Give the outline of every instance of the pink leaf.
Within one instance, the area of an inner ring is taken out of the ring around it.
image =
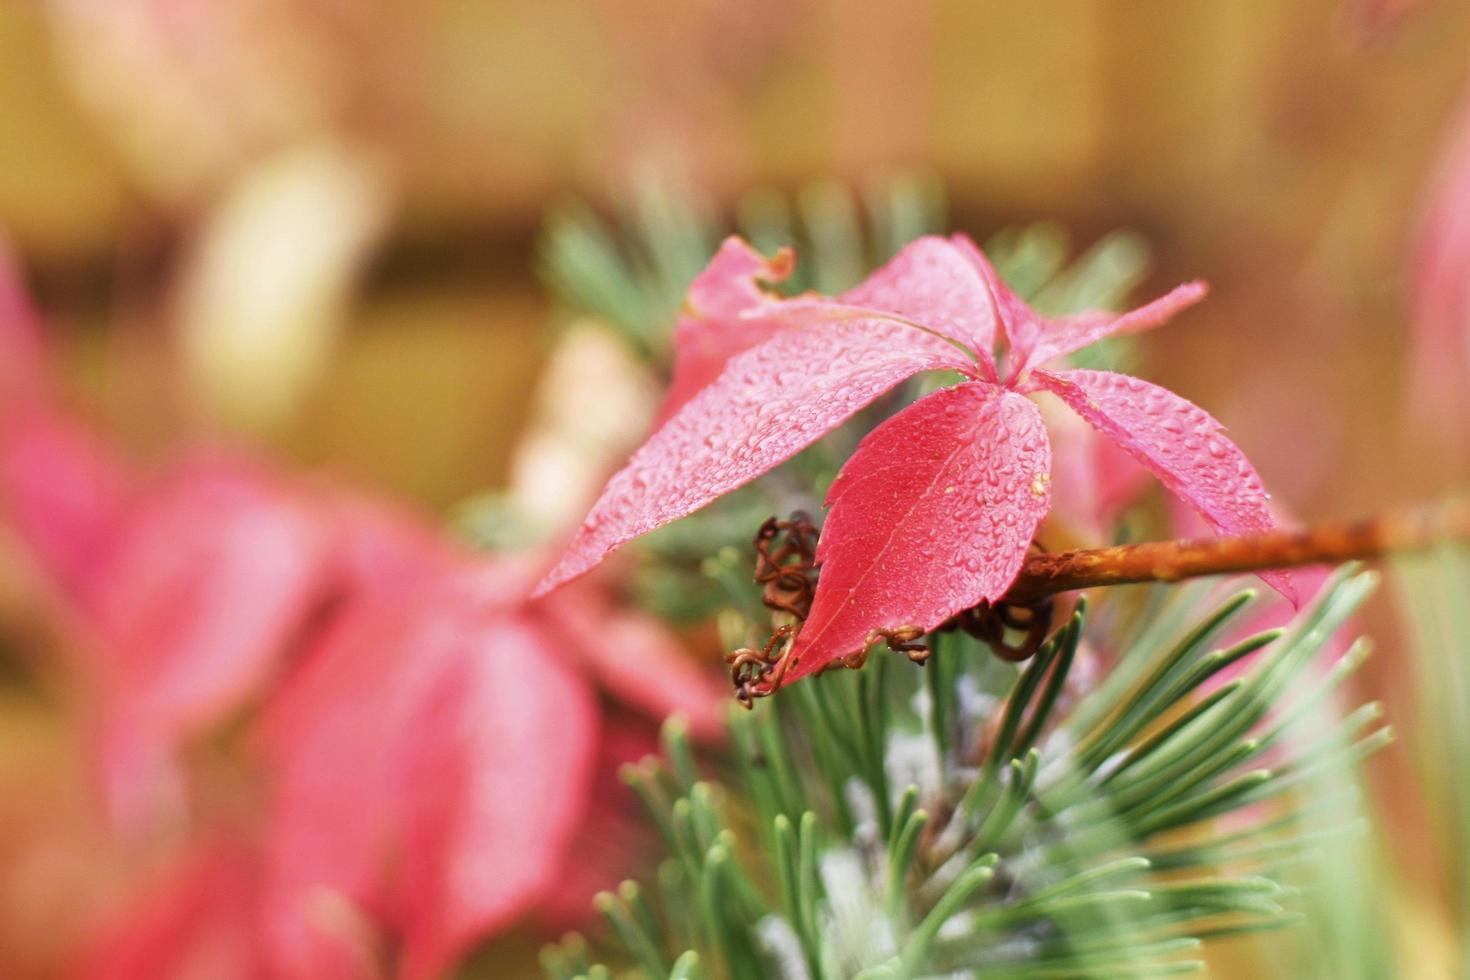
[[[758,281],[779,282],[789,276],[794,258],[788,249],[768,261],[738,238],[728,238],[706,270],[692,283],[675,335],[676,357],[674,379],[660,418],[666,418],[717,377],[728,359],[799,323],[808,321],[813,313],[819,317],[854,317],[872,311],[899,317],[944,335],[972,349],[992,380],[994,376],[995,313],[987,283],[961,249],[944,239],[931,236],[916,240],[856,287],[834,301],[814,296],[783,300],[759,289]]]
[[[1010,374],[1016,378],[1054,358],[1074,352],[1113,334],[1138,332],[1161,325],[1177,312],[1202,299],[1208,290],[1203,282],[1187,283],[1145,306],[1121,315],[1097,312],[1054,318],[1041,317],[1005,284],[978,246],[965,235],[955,235],[952,240],[989,285],[1010,350]]]
[[[933,235],[914,240],[861,284],[839,297],[839,303],[892,313],[925,326],[962,343],[977,355],[990,380],[995,380],[994,351],[996,340],[996,311],[988,281],[964,249],[953,242]]]
[[[761,290],[759,282],[777,283],[789,277],[795,260],[790,249],[782,249],[772,260],[764,258],[739,237],[728,237],[705,269],[692,281],[674,333],[674,365],[671,386],[657,417],[664,421],[719,376],[730,358],[766,340],[787,326],[774,316],[760,315],[767,308],[773,315],[780,298]]]
[[[1012,349],[1012,362],[1016,361],[1013,349],[1034,343],[1034,329],[1037,324],[1037,318],[1027,305],[1006,285],[977,244],[965,234],[958,233],[951,236],[950,241],[969,262],[987,285],[996,314],[998,331],[1003,334],[1008,347]]]
[[[1278,527],[1268,508],[1268,497],[1260,478],[1240,449],[1225,436],[1224,427],[1204,410],[1165,389],[1133,377],[1100,371],[1075,370],[1033,373],[1037,385],[1058,395],[1085,419],[1136,457],[1172,491],[1194,507],[1220,533],[1239,534],[1269,531]],[[1287,572],[1270,572],[1260,577],[1295,603],[1295,591]]]
[[[587,571],[620,544],[690,513],[779,465],[906,378],[928,369],[964,369],[968,363],[949,343],[925,332],[887,320],[847,319],[795,327],[732,359],[718,379],[689,401],[635,453],[626,467],[612,478],[561,560],[536,589],[539,595]]]
[[[585,579],[542,598],[534,607],[548,631],[559,640],[558,649],[576,660],[619,700],[659,723],[675,712],[684,715],[696,737],[715,738],[722,733],[730,695],[723,679],[702,668],[688,654],[671,631],[654,617],[630,608],[619,608],[602,586]]]
[[[586,812],[598,739],[595,702],[591,690],[554,656],[537,632],[515,619],[487,620],[475,634],[465,637],[463,653],[438,683],[414,724],[415,743],[399,792],[408,806],[406,836],[401,854],[404,946],[403,976],[408,980],[441,976],[477,939],[512,924],[545,896],[554,885]]]
[[[1183,284],[1156,300],[1121,315],[1102,312],[1092,312],[1041,320],[1031,350],[1016,350],[1017,371],[1040,366],[1051,360],[1080,350],[1109,336],[1141,332],[1160,326],[1180,311],[1202,300],[1208,292],[1206,284],[1196,281]]]
[[[175,742],[239,706],[273,669],[275,662],[320,599],[325,542],[318,524],[292,497],[258,473],[234,461],[207,458],[185,467],[145,502],[128,527],[99,605],[98,630],[104,649],[104,726],[112,738],[103,745],[104,784],[122,822],[133,823],[147,815],[150,780],[165,775],[157,769]]]
[[[1048,510],[1051,456],[1046,432],[1036,406],[1023,396],[979,381],[935,392],[884,423],[866,437],[833,484],[827,500],[831,509],[820,539],[818,557],[822,566],[815,602],[792,650],[792,668],[786,679],[793,680],[866,647],[873,629],[917,626],[926,632],[967,607],[1003,596],[1019,570],[1036,529]]]

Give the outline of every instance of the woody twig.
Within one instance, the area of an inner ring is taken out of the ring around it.
[[[1083,549],[1030,555],[1004,601],[1022,606],[1059,593],[1101,586],[1151,582],[1172,582],[1189,578],[1380,558],[1389,554],[1417,551],[1448,541],[1470,542],[1470,501],[1389,513],[1357,522],[1326,523],[1299,530],[1282,530],[1253,535],[1193,540],[1151,542],[1097,549]]]

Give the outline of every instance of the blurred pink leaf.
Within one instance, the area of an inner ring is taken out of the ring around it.
[[[1096,547],[1113,544],[1116,524],[1127,508],[1136,502],[1151,480],[1151,475],[1134,457],[1081,418],[1057,399],[1049,398],[1039,402],[1053,445],[1053,493],[1046,540],[1047,548]]]
[[[383,871],[390,842],[402,829],[402,816],[395,795],[411,719],[454,653],[460,623],[443,616],[433,593],[418,589],[401,596],[388,595],[349,604],[319,636],[303,664],[269,706],[262,731],[272,797],[263,837],[265,870],[263,924],[266,949],[276,971],[283,977],[333,976],[357,961],[350,937],[334,933],[311,913],[323,895],[382,915],[385,911]]]
[[[56,402],[36,323],[11,266],[0,255],[0,353],[12,355],[6,366],[25,364],[23,380],[0,389],[0,507],[5,519],[88,632],[98,716],[95,746],[104,801],[118,824],[136,829],[182,796],[172,758],[179,742],[241,705],[256,691],[321,598],[327,541],[317,520],[285,485],[246,461],[202,453],[159,481],[141,482],[111,448]]]
[[[256,980],[264,974],[253,926],[255,871],[249,851],[234,843],[210,842],[200,847],[129,902],[83,954],[74,973],[81,980],[187,980],[192,977],[213,980]]]
[[[581,603],[558,610],[528,605],[526,596],[541,565],[533,554],[486,562],[459,553],[436,529],[399,508],[327,485],[306,490],[246,458],[198,450],[157,479],[140,479],[98,438],[53,402],[37,346],[34,372],[0,390],[0,498],[6,518],[85,623],[97,712],[96,751],[107,801],[120,822],[136,827],[185,795],[179,744],[267,694],[260,742],[270,798],[259,854],[232,850],[193,859],[117,924],[88,968],[100,976],[377,976],[380,931],[401,941],[404,976],[441,976],[476,942],[541,909],[563,904],[596,874],[624,876],[633,851],[623,822],[593,811],[594,765],[603,728],[595,681],[655,719],[682,710],[701,735],[718,735],[723,697],[657,621],[619,606],[600,584],[581,583]],[[612,842],[595,860],[570,857],[577,839]],[[606,751],[632,744],[618,736],[645,723],[621,718]],[[0,331],[0,346],[21,337]]]
[[[244,704],[256,692],[323,597],[329,540],[317,518],[285,483],[243,459],[202,452],[159,480],[141,481],[108,445],[56,402],[38,352],[31,383],[0,403],[0,512],[87,632],[98,715],[95,748],[104,802],[118,824],[135,830],[181,800],[181,789],[172,762],[177,743]],[[0,280],[0,306],[7,302]]]
[[[645,613],[617,605],[603,585],[583,580],[541,598],[532,607],[539,621],[555,636],[559,648],[622,702],[658,723],[675,713],[683,714],[697,738],[715,738],[722,734],[729,696],[727,685],[689,658],[679,641],[659,620]]]
[[[1448,141],[1429,186],[1411,256],[1413,280],[1409,402],[1416,423],[1435,433],[1438,440],[1462,452],[1470,447],[1470,299],[1470,100],[1453,117]]]
[[[517,618],[487,619],[461,641],[463,646],[420,709],[411,729],[408,765],[396,793],[406,804],[405,840],[400,851],[404,948],[403,976],[409,980],[440,976],[479,938],[509,926],[550,893],[587,811],[598,735],[597,711],[591,688],[557,658],[539,633]]]
[[[0,421],[0,519],[4,520],[30,552],[31,559],[63,596],[87,616],[96,616],[135,494],[134,479],[126,463],[85,425],[45,404],[20,408]]]
[[[501,928],[533,908],[553,882],[587,805],[598,713],[590,686],[576,677],[529,618],[503,608],[470,576],[428,584],[407,594],[379,596],[348,607],[276,702],[265,724],[265,748],[277,782],[265,839],[267,942],[283,976],[323,976],[356,958],[340,939],[312,926],[309,910],[317,895],[333,895],[400,924],[406,944],[405,975],[430,976],[444,969],[472,940]],[[389,854],[395,854],[399,877],[386,872]]]
[[[565,854],[554,885],[539,902],[535,914],[535,922],[558,936],[572,929],[584,928],[593,909],[592,901],[597,892],[616,888],[650,851],[657,840],[641,801],[620,776],[621,767],[660,753],[656,727],[651,721],[610,711],[600,734],[591,792],[591,806]]]
[[[89,612],[94,611],[99,581],[105,576],[128,505],[132,477],[125,463],[79,421],[58,406],[40,318],[30,301],[18,266],[4,241],[0,241],[0,516],[28,549],[37,567],[63,596]]]
[[[173,745],[240,705],[260,687],[323,596],[327,538],[315,516],[266,475],[240,460],[206,455],[184,464],[144,498],[126,527],[99,600],[97,629],[102,648],[102,775],[108,805],[123,826],[137,826],[153,810],[153,785]]]
[[[356,599],[365,595],[400,593],[436,579],[457,567],[457,558],[446,542],[442,532],[417,512],[352,488],[331,487],[321,494],[322,520],[330,537],[330,567],[334,592]]]

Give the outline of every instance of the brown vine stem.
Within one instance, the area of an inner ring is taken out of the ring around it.
[[[1394,512],[1355,522],[1326,523],[1300,530],[1285,530],[1246,536],[1152,542],[1103,548],[1035,554],[1028,558],[1004,602],[1027,604],[1058,593],[1100,586],[1152,582],[1172,582],[1188,578],[1380,558],[1388,554],[1421,550],[1446,541],[1470,542],[1470,500]]]

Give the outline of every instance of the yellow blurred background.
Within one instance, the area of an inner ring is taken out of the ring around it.
[[[379,225],[365,234],[363,290],[348,292],[341,348],[275,436],[306,460],[331,459],[439,506],[496,481],[540,346],[541,300],[530,272],[530,248],[545,208],[571,193],[606,202],[648,170],[669,171],[725,203],[758,182],[785,187],[828,174],[857,183],[900,168],[931,167],[944,179],[958,225],[983,233],[1010,222],[1057,218],[1083,243],[1117,225],[1142,230],[1158,250],[1160,282],[1194,274],[1211,280],[1216,297],[1190,327],[1160,335],[1159,372],[1216,409],[1248,444],[1306,398],[1394,394],[1408,243],[1426,177],[1464,82],[1470,14],[1461,3],[1429,3],[1384,28],[1337,0],[1145,0],[911,4],[640,2],[445,2],[236,0],[167,24],[169,3],[10,3],[0,10],[0,221],[29,261],[49,311],[84,343],[107,329],[178,330],[178,324],[136,323],[138,311],[177,313],[177,297],[158,297],[244,184],[293,151],[341,153],[343,169],[371,168]],[[1295,506],[1362,508],[1380,488],[1335,480],[1339,466],[1366,462],[1375,442],[1329,426],[1313,430],[1323,444],[1305,467],[1296,445],[1259,465]],[[1261,343],[1247,370],[1217,368]]]

